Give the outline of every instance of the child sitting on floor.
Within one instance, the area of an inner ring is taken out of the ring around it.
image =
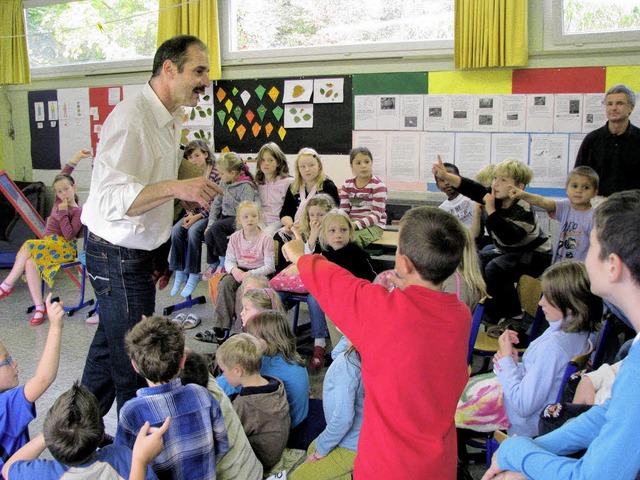
[[[261,480],[263,476],[263,469],[262,465],[255,455],[244,431],[240,420],[232,405],[231,401],[216,382],[209,370],[209,362],[205,356],[187,349],[185,364],[181,374],[181,380],[184,385],[192,383],[205,387],[220,404],[227,432],[230,449],[216,464],[216,480]]]
[[[552,265],[563,258],[584,261],[589,247],[589,237],[593,224],[593,211],[591,200],[598,194],[598,174],[589,166],[578,166],[570,172],[566,184],[567,199],[553,200],[522,190],[514,186],[509,193],[510,198],[522,200],[532,205],[545,209],[549,215],[560,223],[558,238],[553,249]]]
[[[69,477],[90,479],[107,478],[129,478],[133,464],[131,449],[121,445],[108,445],[95,451],[104,439],[104,425],[97,400],[87,388],[75,382],[72,388],[61,395],[47,413],[43,427],[43,433],[29,442],[11,457],[4,466],[3,473],[5,480],[34,478],[51,479],[60,479]],[[150,480],[158,479],[156,475],[147,464],[143,478]],[[37,459],[46,448],[49,450],[55,460]],[[157,434],[163,435],[171,419],[167,418]]]
[[[265,471],[269,471],[280,459],[287,442],[290,425],[289,407],[282,381],[278,378],[261,375],[262,348],[257,338],[245,333],[241,333],[228,339],[216,352],[216,361],[229,385],[242,388],[232,400],[233,406],[240,420],[254,452],[262,464]]]
[[[135,397],[125,403],[120,412],[119,421],[114,442],[132,448],[138,431],[147,420],[152,425],[160,425],[168,415],[174,419],[164,436],[164,447],[162,452],[151,464],[158,477],[184,478],[188,474],[189,479],[215,479],[216,461],[224,455],[229,449],[226,431],[219,404],[206,389],[197,385],[182,385],[179,376],[185,360],[184,348],[185,340],[181,328],[167,318],[154,315],[139,322],[125,337],[125,345],[134,369],[145,378],[149,386],[138,390]]]
[[[373,175],[372,164],[372,153],[367,147],[355,147],[349,153],[351,170],[354,176],[344,182],[340,191],[340,208],[347,213],[355,229],[355,240],[359,246],[364,247],[382,237],[387,217],[386,211],[387,193],[387,187],[377,176]]]
[[[0,453],[0,467],[16,451],[29,441],[28,425],[36,417],[35,403],[54,381],[57,375],[59,363],[64,311],[62,303],[50,303],[52,294],[50,292],[46,299],[46,305],[49,312],[50,325],[44,349],[33,377],[26,382],[24,386],[19,386],[18,365],[11,356],[5,346],[0,342]]]
[[[490,298],[487,302],[485,312],[490,322],[496,324],[501,319],[521,316],[522,312],[514,285],[522,275],[526,274],[536,278],[551,264],[551,244],[545,233],[539,228],[534,211],[527,202],[510,198],[509,193],[514,186],[523,189],[532,180],[533,170],[523,163],[516,160],[506,160],[495,166],[492,185],[490,189],[472,180],[448,172],[438,156],[438,163],[433,165],[433,174],[446,181],[460,193],[479,203],[483,203],[487,215],[486,226],[495,244],[486,246],[479,254]]]

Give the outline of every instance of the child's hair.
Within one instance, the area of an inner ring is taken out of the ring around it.
[[[349,242],[355,242],[355,229],[347,213],[339,209],[333,209],[325,215],[319,234],[319,241],[322,248],[326,250],[329,246],[328,236],[327,232],[332,222],[339,220],[345,223],[349,231]]]
[[[478,171],[474,176],[474,180],[487,187],[491,186],[494,174],[495,165],[491,164],[488,164]]]
[[[576,167],[569,172],[567,179],[566,186],[568,186],[571,180],[572,176],[578,175],[585,177],[590,181],[591,185],[594,190],[598,190],[599,186],[599,177],[596,171],[592,168],[585,165]]]
[[[450,173],[452,173],[456,175],[460,175],[459,170],[457,166],[453,164],[448,162],[444,162],[443,165],[444,166],[446,171]],[[436,178],[437,180],[437,175]]]
[[[216,352],[216,360],[228,368],[232,368],[239,366],[248,374],[255,374],[260,372],[263,352],[261,342],[255,337],[247,333],[240,333],[231,337],[220,346],[218,348]]]
[[[373,163],[373,157],[371,151],[366,147],[358,146],[360,147],[356,147],[352,148],[349,154],[350,160],[350,165],[353,165],[353,163],[357,154],[362,154],[368,157]]]
[[[184,152],[184,158],[187,159],[197,149],[202,150],[206,154],[206,159],[205,161],[207,165],[211,165],[215,164],[215,158],[213,154],[210,149],[209,145],[203,140],[199,139],[189,142],[185,147]]]
[[[256,337],[265,341],[266,345],[264,354],[273,358],[279,352],[287,363],[304,366],[304,362],[298,353],[296,347],[296,339],[286,318],[281,312],[270,310],[261,313],[251,319],[245,328],[248,332]]]
[[[234,152],[227,152],[220,155],[218,159],[218,170],[222,169],[231,172],[238,172],[243,173],[253,180],[253,176],[245,162]]]
[[[310,231],[309,210],[313,205],[322,208],[327,213],[331,210],[337,207],[334,198],[327,194],[318,193],[308,200],[307,204],[305,206],[304,212],[300,220],[300,231],[305,238],[308,238]]]
[[[594,224],[597,234],[597,239],[600,246],[599,261],[604,261],[612,254],[616,254],[625,266],[629,269],[635,283],[640,286],[640,221],[640,190],[629,190],[612,194],[594,210]]]
[[[70,175],[66,173],[61,173],[57,175],[56,175],[52,184],[55,188],[55,184],[61,181],[67,180],[70,184],[71,186],[75,186],[75,181],[73,177]],[[76,203],[79,203],[79,198],[77,194],[74,194],[74,199]]]
[[[273,142],[268,142],[261,147],[256,157],[257,163],[255,178],[255,182],[258,184],[264,184],[266,180],[265,176],[260,167],[265,153],[269,153],[276,159],[277,163],[275,174],[276,178],[285,178],[290,176],[289,169],[285,154],[277,144]]]
[[[406,256],[413,264],[423,280],[429,281],[437,285],[443,282],[454,273],[460,263],[466,243],[465,229],[457,218],[450,213],[436,207],[429,207],[425,206],[413,208],[406,212],[400,222],[400,228],[398,249],[399,253]]]
[[[468,228],[462,228],[466,238],[465,245],[460,263],[456,271],[463,279],[471,291],[481,299],[488,296],[485,280],[483,278],[474,238],[471,232]]]
[[[322,189],[322,186],[327,176],[324,174],[323,165],[320,157],[314,149],[310,148],[302,148],[298,153],[296,158],[294,167],[295,171],[295,175],[294,180],[291,184],[290,189],[292,194],[298,194],[301,188],[304,188],[304,181],[300,174],[298,165],[299,161],[302,156],[310,156],[316,159],[318,166],[318,177],[316,183],[316,189],[319,193]]]
[[[185,354],[186,356],[184,367],[180,375],[181,381],[183,385],[192,383],[202,386],[206,388],[209,380],[209,362],[206,356],[186,348]]]
[[[80,465],[89,461],[104,438],[104,425],[97,398],[77,380],[70,389],[58,397],[46,415],[43,426],[43,433],[46,445],[54,458],[60,463],[70,466]]]
[[[510,178],[514,179],[516,185],[521,184],[527,186],[531,181],[533,177],[533,169],[522,162],[514,159],[508,159],[496,165],[493,171],[493,176],[494,178],[498,176]]]
[[[272,288],[253,288],[246,291],[241,297],[250,300],[255,307],[262,310],[273,310],[284,314],[284,308],[278,294]]]
[[[602,299],[591,292],[588,274],[584,263],[567,259],[563,259],[547,269],[542,276],[542,291],[548,302],[562,313],[564,319],[562,323],[562,330],[566,332],[580,332],[584,331],[591,332],[595,330],[598,323],[602,318],[603,308]]]
[[[167,383],[178,375],[184,353],[185,341],[184,334],[180,328],[168,318],[157,315],[144,318],[125,335],[125,345],[127,353],[137,367],[140,374],[149,381],[156,383]]]
[[[239,226],[241,225],[241,212],[245,209],[251,208],[257,210],[259,222],[262,220],[262,215],[260,207],[254,202],[250,201],[242,201],[238,206],[236,210],[236,225]]]
[[[269,280],[266,276],[254,273],[250,273],[244,277],[241,283],[242,290],[247,284],[254,281],[256,285],[251,288],[265,288],[269,286]]]

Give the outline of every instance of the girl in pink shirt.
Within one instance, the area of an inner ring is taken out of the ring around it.
[[[285,155],[277,144],[273,142],[269,142],[261,147],[257,156],[257,170],[255,176],[255,180],[261,200],[261,204],[263,219],[265,225],[263,230],[272,237],[282,225],[280,218],[280,214],[286,193],[293,179],[289,173],[289,169]]]

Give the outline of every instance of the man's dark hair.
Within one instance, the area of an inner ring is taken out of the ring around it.
[[[615,253],[629,269],[636,284],[640,286],[640,189],[614,193],[610,196],[594,210],[594,223],[597,233],[597,238],[600,245],[600,260],[604,261],[610,254]]]
[[[43,433],[46,445],[54,458],[62,464],[70,466],[80,465],[90,460],[94,454],[104,435],[104,426],[97,399],[87,388],[76,381],[71,389],[60,395],[46,415],[43,427]]]
[[[179,74],[183,71],[185,65],[188,60],[188,49],[191,45],[195,44],[207,52],[207,45],[196,37],[191,35],[178,35],[166,40],[158,49],[155,54],[153,62],[152,78],[159,76],[162,70],[162,66],[166,60],[171,60],[177,67]]]

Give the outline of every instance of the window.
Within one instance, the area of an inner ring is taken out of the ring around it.
[[[621,49],[640,46],[640,0],[545,0],[545,50],[564,50],[577,47],[583,50]]]
[[[406,0],[398,3],[385,0],[327,0],[319,2],[315,0],[220,0],[222,26],[221,33],[224,63],[247,62],[260,63],[306,59],[367,58],[385,56],[425,55],[426,51],[443,50],[450,54],[453,48],[454,0]]]
[[[123,71],[130,67],[134,69],[143,62],[148,69],[156,48],[158,0],[25,0],[26,30],[30,64],[33,76],[37,77],[58,72],[89,73],[107,70],[114,71],[119,65]]]

